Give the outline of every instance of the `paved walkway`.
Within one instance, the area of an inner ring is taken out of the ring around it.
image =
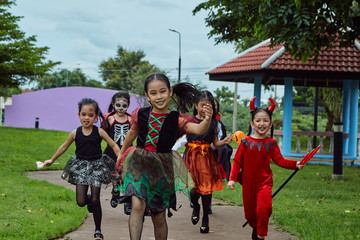
[[[174,215],[170,218],[167,218],[169,229],[168,240],[200,240],[204,239],[215,240],[251,240],[251,236],[252,228],[248,226],[242,229],[242,225],[245,221],[242,207],[225,205],[225,202],[213,199],[212,209],[213,213],[210,217],[210,233],[206,234],[201,234],[199,230],[201,222],[201,219],[197,225],[192,225],[190,218],[192,210],[189,206],[188,198],[183,194],[179,193],[177,196],[178,204],[182,205],[178,212],[173,211]],[[129,239],[128,224],[128,216],[123,213],[123,207],[121,204],[116,208],[110,207],[111,187],[101,191],[101,200],[103,212],[102,227],[102,232],[106,240],[125,239]],[[90,213],[82,225],[78,229],[63,236],[59,239],[68,240],[87,240],[92,239],[94,230],[94,225],[92,217]],[[28,173],[28,177],[47,181],[51,183],[64,186],[69,188],[75,190],[75,187],[60,178],[62,171],[36,171]],[[279,231],[272,225],[270,225],[267,240],[296,240],[298,239],[288,233]],[[142,239],[147,240],[153,240],[154,238],[152,221],[150,217],[145,217]]]

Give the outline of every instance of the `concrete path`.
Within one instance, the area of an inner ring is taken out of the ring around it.
[[[210,215],[210,232],[207,234],[201,234],[199,230],[201,222],[201,219],[197,225],[192,225],[190,217],[192,212],[188,199],[184,194],[180,193],[177,196],[178,205],[182,205],[178,212],[173,211],[174,215],[170,218],[167,218],[169,229],[168,240],[223,240],[251,240],[251,236],[252,228],[248,226],[242,229],[242,224],[245,222],[243,208],[238,206],[228,206],[225,202],[213,199],[212,209],[214,214]],[[123,213],[123,204],[115,208],[110,207],[111,187],[101,191],[101,200],[103,213],[102,226],[102,232],[106,240],[130,239],[128,229],[128,216]],[[58,239],[67,240],[88,240],[93,238],[94,228],[93,217],[89,214],[82,225],[78,229],[63,236]],[[28,173],[28,177],[40,180],[44,180],[51,183],[67,187],[75,191],[75,187],[60,178],[62,171],[36,171]],[[267,240],[296,240],[298,239],[288,233],[279,231],[272,225],[270,225]],[[145,217],[142,239],[147,240],[154,240],[153,227],[151,217]]]

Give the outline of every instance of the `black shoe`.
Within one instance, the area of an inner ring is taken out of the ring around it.
[[[89,193],[87,196],[87,208],[89,212],[89,213],[93,213],[94,209],[93,210],[94,207],[91,200],[91,196]]]
[[[257,227],[253,228],[252,235],[252,240],[258,240],[257,233],[257,228],[255,228]]]
[[[206,221],[203,220],[202,225],[200,228],[200,233],[208,233],[209,231],[209,221],[208,220]]]
[[[126,215],[130,215],[131,213],[131,207],[132,207],[130,202],[128,203],[124,203],[124,212]]]
[[[144,216],[151,216],[151,210],[147,208],[145,210]]]
[[[104,238],[102,234],[98,229],[96,232],[95,230],[94,236],[94,240],[103,240]]]
[[[116,191],[113,190],[112,193],[112,197],[110,201],[110,205],[114,208],[116,208],[119,202],[119,200],[118,202],[120,196],[120,192]]]
[[[118,201],[116,199],[112,198],[110,201],[110,205],[114,208],[116,208],[118,204]]]
[[[198,204],[194,204],[193,206],[193,210],[191,218],[192,224],[195,225],[198,223],[200,216],[199,218],[200,210],[200,205]]]

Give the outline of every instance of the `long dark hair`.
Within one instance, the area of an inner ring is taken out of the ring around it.
[[[175,102],[177,106],[177,110],[181,112],[188,112],[188,108],[191,108],[193,105],[199,92],[194,85],[191,84],[186,82],[182,82],[176,84],[172,86],[173,91],[173,95],[172,98]],[[159,73],[155,74],[152,74],[147,77],[145,82],[144,85],[144,89],[147,94],[148,89],[148,85],[151,81],[155,80],[159,80],[165,83],[169,90],[171,89],[170,82],[168,78],[163,74]]]
[[[78,102],[78,112],[80,115],[81,110],[84,105],[90,105],[92,104],[95,108],[95,113],[99,116],[100,124],[100,125],[104,127],[104,125],[103,125],[105,121],[104,122],[104,117],[99,107],[98,103],[94,100],[90,98],[83,98],[82,100]]]
[[[113,95],[111,102],[108,107],[108,111],[109,113],[113,111],[114,111],[114,109],[113,104],[114,104],[116,99],[119,98],[125,98],[130,106],[130,94],[128,92],[122,91],[121,91],[117,92],[117,93]]]
[[[206,100],[210,101],[211,104],[213,109],[213,113],[212,118],[215,119],[216,115],[215,101],[213,96],[210,91],[204,90],[206,91],[201,91],[197,96],[195,102],[197,104],[202,100]],[[193,114],[195,117],[198,113],[197,109],[194,106],[194,110]]]

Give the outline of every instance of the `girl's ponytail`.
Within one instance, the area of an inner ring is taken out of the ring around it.
[[[177,107],[178,111],[183,112],[188,112],[188,108],[191,108],[194,104],[196,100],[197,97],[200,93],[196,88],[195,86],[189,83],[185,82],[181,82],[176,84],[172,86],[173,90],[173,98],[177,105]],[[176,96],[176,100],[175,98],[174,96]]]

